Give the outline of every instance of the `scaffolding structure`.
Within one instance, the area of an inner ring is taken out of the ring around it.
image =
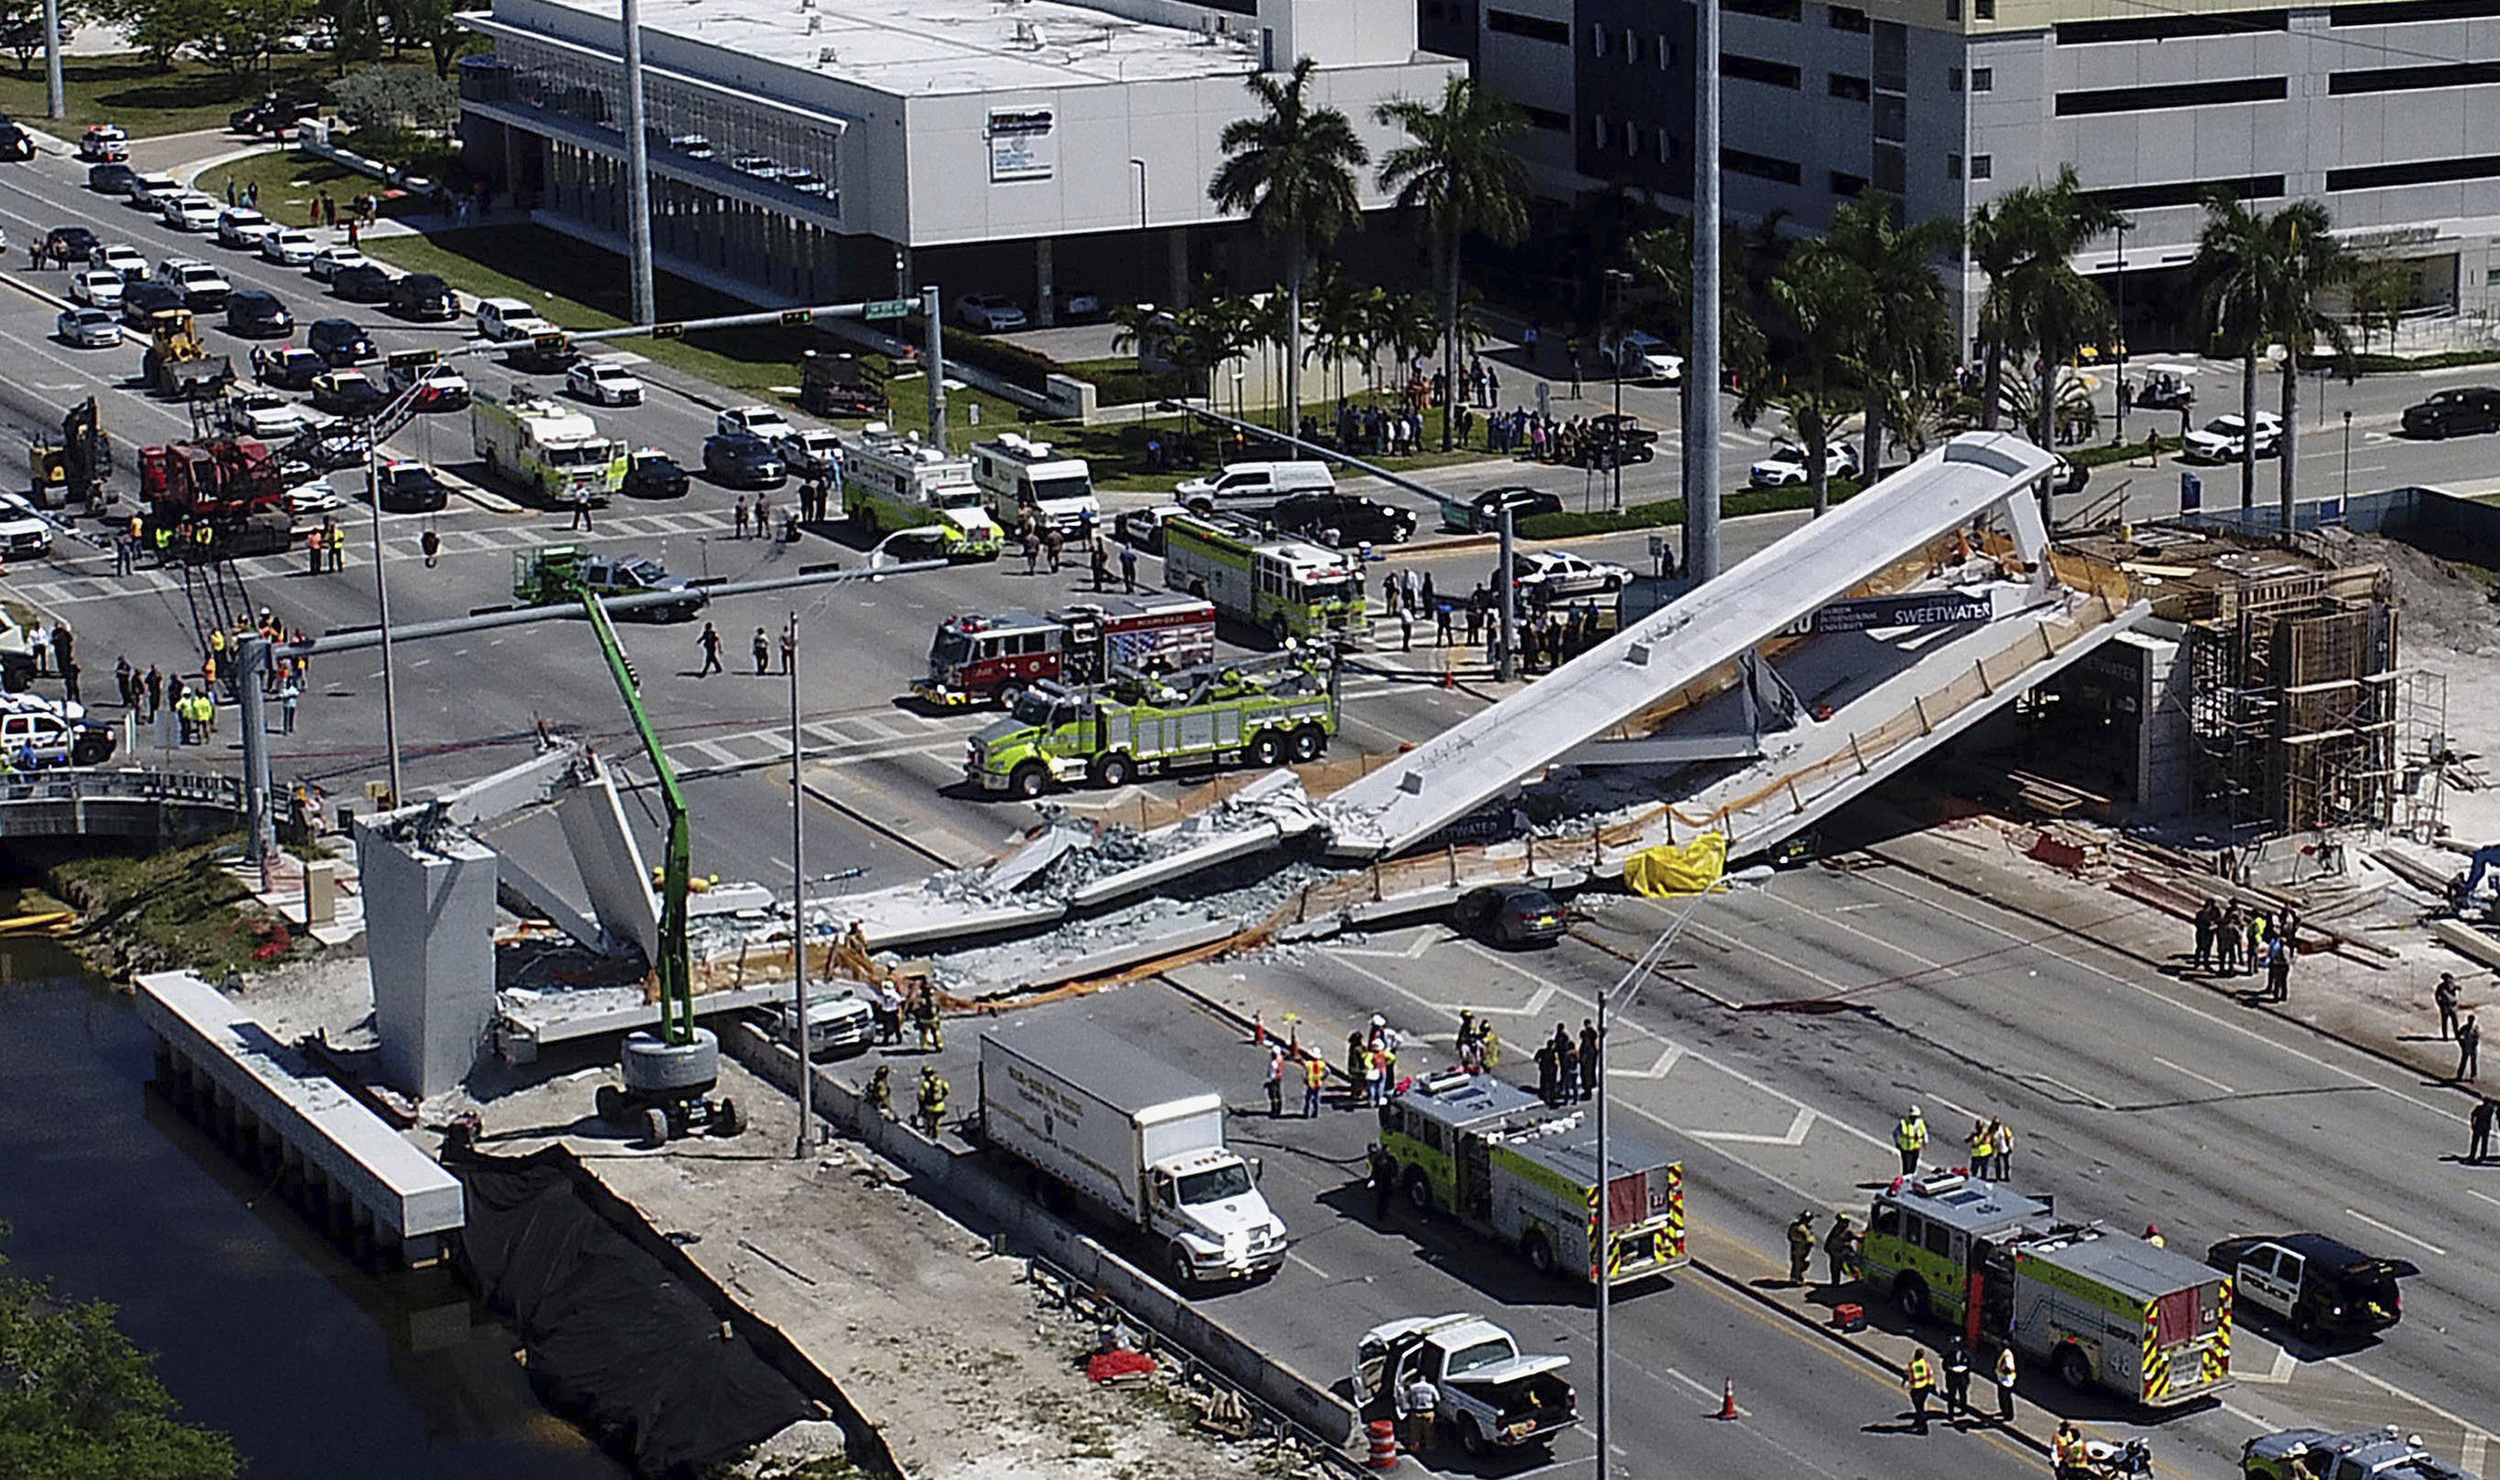
[[[2408,760],[2424,726],[2415,710],[2422,694],[2396,671],[2398,622],[2381,569],[2359,567],[2282,575],[2208,593],[2208,611],[2190,622],[2195,791],[2199,806],[2228,822],[2234,837],[2354,827],[2393,828],[2406,801]]]
[[[2397,697],[2400,766],[2398,829],[2418,842],[2433,843],[2444,833],[2443,800],[2446,765],[2453,759],[2447,724],[2447,674],[2413,669],[2400,676]]]

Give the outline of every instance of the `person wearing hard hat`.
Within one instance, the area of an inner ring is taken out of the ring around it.
[[[1816,1214],[1811,1210],[1804,1210],[1787,1228],[1789,1252],[1789,1284],[1801,1286],[1806,1283],[1811,1257],[1815,1249],[1816,1239],[1813,1225]]]
[[[1918,1168],[1921,1152],[1929,1137],[1921,1108],[1913,1103],[1896,1125],[1894,1141],[1901,1158],[1901,1174],[1905,1177],[1914,1175]]]
[[[2148,1223],[2142,1235],[2143,1241],[2157,1248],[2166,1247],[2166,1243],[2157,1226]]]

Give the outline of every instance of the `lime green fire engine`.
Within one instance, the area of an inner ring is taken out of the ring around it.
[[[1039,683],[1019,696],[1012,712],[970,738],[966,775],[981,790],[1030,800],[1058,785],[1120,786],[1137,777],[1187,767],[1245,765],[1264,767],[1318,758],[1339,728],[1339,702],[1334,665],[1304,654],[1290,653],[1241,662],[1210,664],[1162,676],[1120,670],[1111,682],[1086,690]]]

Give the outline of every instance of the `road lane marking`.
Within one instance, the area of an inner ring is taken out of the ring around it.
[[[2259,1373],[2243,1369],[2235,1361],[2231,1375],[2243,1382],[2265,1385],[2285,1385],[2297,1374],[2299,1363],[2288,1350],[2277,1346],[2273,1361],[2266,1372]],[[2243,1342],[2243,1349],[2251,1343]]]
[[[1606,1071],[1610,1077],[1617,1078],[1663,1080],[1685,1053],[1680,1046],[1668,1044],[1648,1069],[1631,1069],[1609,1066]]]
[[[1304,1268],[1324,1282],[1333,1282],[1334,1277],[1315,1263],[1295,1250],[1289,1249],[1286,1256],[1287,1260]]]
[[[2152,1060],[2184,1076],[2197,1081],[2228,1095],[2235,1095],[2239,1093],[2229,1085],[2156,1054],[2150,1056]]]
[[[2474,1197],[2500,1207],[2500,1199],[2470,1188],[2466,1188],[2467,1195]]]
[[[2387,1234],[2413,1244],[2440,1258],[2448,1257],[2447,1250],[2351,1208],[2346,1208],[2345,1213],[2354,1219]]]
[[[1696,1138],[1714,1142],[1765,1145],[1793,1148],[1801,1146],[1819,1117],[1813,1110],[1800,1108],[1796,1112],[1787,1131],[1779,1135],[1726,1131],[1696,1130],[1686,1133]]]
[[[2488,1438],[2487,1430],[2356,1365],[2348,1357],[2334,1356],[2326,1360],[2391,1396],[2419,1408],[2448,1423],[2456,1425],[2469,1439],[2479,1436]]]

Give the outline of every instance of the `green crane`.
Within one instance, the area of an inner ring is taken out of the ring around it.
[[[660,1019],[657,1031],[628,1034],[619,1060],[624,1087],[602,1086],[595,1099],[602,1120],[627,1125],[638,1111],[648,1138],[656,1145],[697,1124],[719,1135],[736,1135],[742,1125],[733,1100],[708,1098],[717,1080],[717,1036],[695,1025],[687,912],[691,885],[691,839],[689,815],[679,784],[641,699],[636,676],[597,592],[577,583],[575,589],[655,775],[667,824],[654,974],[657,978]]]

